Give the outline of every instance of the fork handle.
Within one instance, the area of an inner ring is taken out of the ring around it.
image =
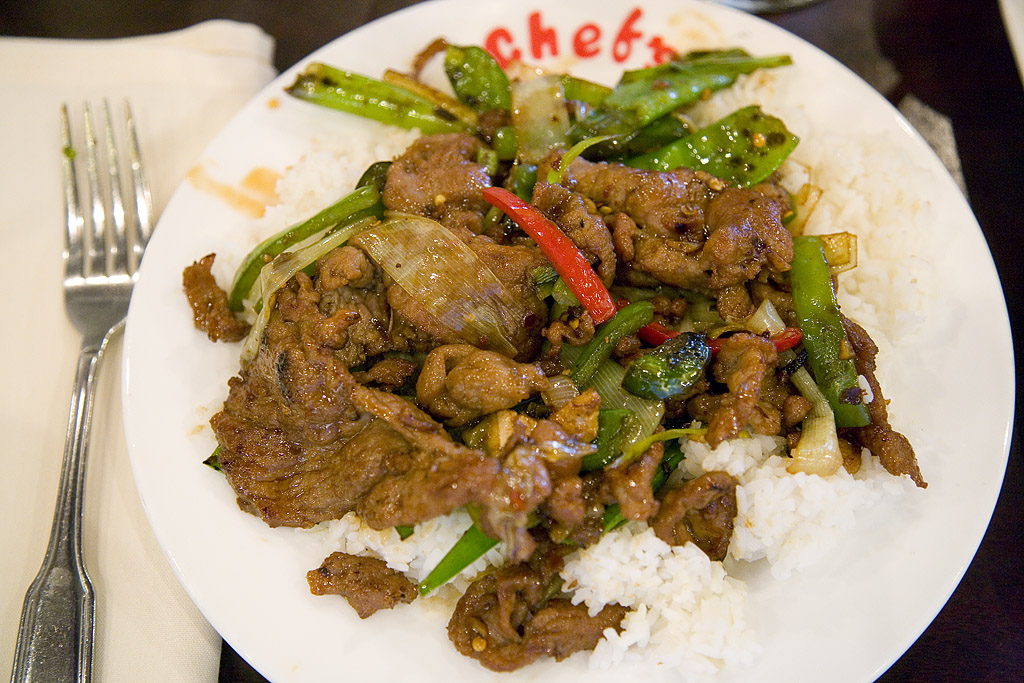
[[[16,683],[58,682],[85,683],[90,681],[94,631],[94,594],[82,557],[82,496],[86,455],[89,443],[93,395],[97,368],[105,344],[83,345],[79,358],[71,404],[58,494],[48,547],[41,568],[26,594],[20,621],[11,682]]]

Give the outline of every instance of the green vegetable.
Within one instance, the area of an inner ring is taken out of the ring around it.
[[[510,161],[516,159],[516,143],[515,130],[513,126],[502,126],[495,131],[492,146],[497,154],[499,159],[503,161]]]
[[[469,527],[455,544],[442,559],[418,585],[418,589],[421,595],[429,594],[455,577],[497,544],[498,540],[486,535],[475,523]]]
[[[801,236],[794,239],[794,260],[789,271],[795,312],[814,379],[831,406],[837,427],[853,427],[866,426],[870,422],[858,382],[858,374],[853,361],[851,347],[842,322],[821,240],[815,236]]]
[[[658,149],[687,136],[694,132],[691,122],[677,110],[656,119],[645,126],[631,133],[613,137],[606,143],[600,144],[588,150],[587,158],[598,158],[621,159],[639,156]]]
[[[325,234],[335,227],[369,217],[380,217],[383,212],[379,191],[373,183],[358,188],[327,208],[305,221],[289,227],[266,239],[247,255],[237,270],[229,292],[228,305],[234,311],[243,311],[245,299],[249,298],[263,267],[281,253],[319,234]]]
[[[515,131],[519,161],[529,164],[540,164],[552,149],[569,147],[568,133],[570,124],[561,78],[555,75],[537,77],[527,81],[516,81],[512,88],[512,120]]]
[[[598,415],[598,429],[596,441],[597,451],[584,456],[582,461],[581,470],[586,471],[601,469],[615,460],[622,451],[624,442],[636,428],[633,411],[622,408],[615,409],[600,409]]]
[[[711,357],[711,351],[703,334],[687,332],[673,338],[652,349],[633,362],[627,370],[623,380],[623,388],[635,395],[650,399],[663,399],[683,393],[693,387],[703,376]]]
[[[294,83],[285,90],[288,94],[311,103],[372,119],[384,123],[409,129],[418,128],[425,134],[466,131],[472,128],[426,98],[401,87],[351,72],[342,70],[320,63],[312,63],[299,75]]]
[[[479,113],[495,109],[511,110],[510,84],[506,75],[497,62],[486,50],[476,46],[463,46],[447,45],[444,61],[444,70],[455,93],[458,98]]]
[[[797,145],[799,139],[788,130],[780,119],[764,113],[757,105],[743,108],[704,128],[664,147],[626,161],[628,165],[644,169],[668,171],[681,167],[704,171],[742,187],[754,185],[764,180],[779,167]]]
[[[571,369],[569,375],[581,390],[588,387],[592,378],[601,364],[608,360],[617,343],[622,339],[634,334],[653,319],[653,303],[646,301],[633,303],[620,310],[607,322],[603,324],[596,330],[594,338],[587,344]]]
[[[580,78],[569,75],[563,75],[561,78],[562,85],[566,99],[582,102],[591,105],[598,105],[602,103],[613,90],[609,87]]]
[[[708,92],[721,89],[732,84],[738,76],[762,68],[768,68],[791,64],[789,56],[754,58],[741,51],[730,51],[715,53],[696,53],[665,65],[626,73],[621,81],[603,101],[572,127],[570,134],[573,141],[598,135],[631,133],[670,112],[697,101]]]

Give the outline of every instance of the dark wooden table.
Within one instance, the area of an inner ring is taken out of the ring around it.
[[[952,121],[971,205],[985,234],[1000,273],[1013,329],[1024,322],[1024,283],[1018,267],[1024,257],[1024,95],[996,0],[957,3],[946,0],[825,0],[808,8],[766,18],[823,48],[865,78],[895,103],[909,92]],[[975,559],[951,599],[918,641],[879,679],[881,683],[963,681],[987,682],[1024,681],[1024,462],[1019,431],[1014,435],[1006,476],[993,518]],[[410,0],[152,0],[130,4],[120,0],[6,0],[0,8],[0,35],[100,38],[140,34],[180,28],[208,18],[226,18],[257,23],[277,40],[276,67],[284,70],[324,43],[371,20],[414,3]],[[221,683],[264,680],[226,646],[221,666]],[[984,339],[979,339],[978,352],[984,354]],[[1020,357],[1019,334],[1014,342]]]

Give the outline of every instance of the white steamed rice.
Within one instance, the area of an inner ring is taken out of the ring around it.
[[[604,536],[599,543],[570,555],[562,575],[576,603],[585,603],[593,614],[611,602],[632,608],[618,634],[611,630],[590,656],[590,666],[601,668],[638,657],[677,670],[685,680],[697,680],[727,667],[747,665],[758,655],[757,639],[746,624],[744,608],[747,589],[743,581],[728,575],[727,568],[738,563],[758,563],[779,581],[821,559],[856,525],[856,512],[887,496],[900,496],[914,488],[907,478],[893,478],[866,452],[857,476],[842,470],[830,477],[787,473],[778,439],[757,436],[725,443],[713,450],[700,441],[684,441],[683,473],[688,478],[713,469],[726,470],[740,481],[737,493],[739,513],[726,562],[711,562],[696,546],[670,547],[644,525],[632,523]],[[841,277],[840,299],[844,312],[867,328],[880,348],[879,373],[883,379],[894,341],[905,341],[922,323],[915,315],[933,284],[924,238],[929,207],[910,202],[901,194],[899,178],[910,171],[888,153],[886,140],[856,140],[814,133],[796,98],[787,96],[786,70],[750,76],[698,107],[698,122],[711,121],[749,103],[759,103],[801,136],[802,142],[784,168],[790,191],[809,181],[825,191],[806,229],[812,233],[850,231],[859,234],[860,266]],[[277,183],[278,206],[270,207],[255,229],[263,236],[310,215],[347,192],[370,162],[396,157],[416,135],[391,130],[376,140],[344,140],[344,147],[326,148],[302,160]],[[417,526],[414,534],[403,542],[394,531],[371,530],[353,514],[318,526],[326,554],[335,550],[379,557],[415,581],[422,580],[471,523],[466,512],[459,511]],[[445,589],[447,599],[464,590],[475,574],[506,559],[500,545]],[[893,425],[899,430],[898,409],[893,411]]]

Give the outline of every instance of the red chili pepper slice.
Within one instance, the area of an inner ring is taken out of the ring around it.
[[[510,192],[501,187],[489,187],[483,189],[483,197],[489,203],[499,208],[510,217],[533,239],[583,307],[587,310],[594,322],[600,324],[611,318],[616,312],[616,306],[609,293],[579,249],[560,229],[537,209]]]
[[[791,327],[787,327],[781,332],[771,337],[770,339],[775,347],[776,351],[781,352],[793,348],[801,342],[802,338],[802,333],[799,328]],[[724,343],[725,338],[708,339],[708,345],[713,354],[717,354]]]
[[[667,341],[679,335],[678,331],[672,330],[656,322],[652,322],[641,328],[638,332],[638,337],[644,342],[653,346],[658,346]]]

